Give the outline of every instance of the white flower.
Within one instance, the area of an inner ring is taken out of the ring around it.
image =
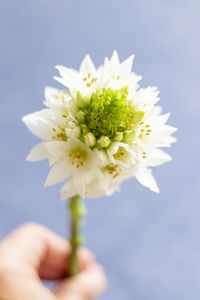
[[[61,66],[56,66],[61,77],[54,77],[68,89],[62,90],[55,89],[49,87],[45,88],[45,109],[25,116],[23,120],[32,133],[40,138],[42,142],[33,147],[26,160],[33,161],[48,159],[51,169],[46,179],[45,186],[68,180],[61,189],[61,198],[63,199],[79,194],[83,197],[98,197],[104,195],[109,195],[118,190],[120,183],[130,177],[134,177],[142,184],[155,192],[160,191],[149,167],[153,167],[169,161],[171,157],[159,148],[164,147],[170,147],[175,140],[171,135],[176,129],[166,124],[170,114],[161,115],[161,108],[156,105],[159,100],[158,96],[159,92],[156,87],[139,88],[138,83],[141,77],[132,72],[133,55],[121,63],[115,50],[110,60],[106,58],[104,64],[97,69],[87,54],[78,71]]]

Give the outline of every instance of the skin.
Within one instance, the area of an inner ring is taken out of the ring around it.
[[[84,248],[80,249],[79,253],[79,257],[81,268],[81,272],[77,275],[71,278],[67,277],[66,266],[70,252],[70,246],[68,242],[46,228],[38,224],[26,224],[17,229],[4,239],[0,244],[0,300],[37,300],[41,299],[50,300],[90,300],[95,298],[104,291],[106,284],[106,279],[102,267],[96,263],[94,255],[88,250]],[[48,280],[58,280],[58,284],[54,291],[50,291],[42,284],[41,279]]]

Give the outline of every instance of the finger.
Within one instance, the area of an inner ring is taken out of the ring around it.
[[[54,293],[59,300],[88,300],[92,299],[100,294],[105,290],[106,286],[106,278],[103,270],[102,267],[95,263],[92,263],[86,270],[75,276],[69,279],[63,281],[56,289]]]
[[[33,223],[29,223],[22,226],[9,235],[4,241],[1,245],[0,250],[0,255],[5,258],[5,260],[10,266],[13,270],[14,267],[19,270],[23,269],[30,273],[29,275],[34,273],[35,276],[41,275],[43,279],[58,279],[62,277],[66,272],[66,263],[69,257],[70,251],[70,246],[68,242],[64,239],[49,230],[43,226]],[[79,255],[83,265],[87,265],[92,259],[92,254],[85,251],[83,255]]]
[[[67,274],[67,269],[69,257],[69,253],[68,252],[67,256],[59,257],[57,262],[56,264],[55,260],[52,261],[51,259],[47,258],[41,266],[39,271],[40,277],[41,279],[50,280],[54,280],[63,279]],[[80,248],[78,252],[78,256],[80,268],[80,270],[84,270],[88,265],[94,261],[95,257],[92,252],[85,248]],[[58,263],[59,260],[59,265]]]

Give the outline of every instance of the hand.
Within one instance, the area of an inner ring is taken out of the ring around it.
[[[77,275],[71,278],[67,278],[66,273],[66,263],[69,257],[70,251],[70,247],[69,243],[46,228],[40,225],[31,223],[22,226],[9,235],[0,245],[0,299],[3,300],[76,300],[87,300],[92,299],[100,294],[105,289],[106,281],[104,273],[102,269],[95,261],[93,254],[88,250],[84,248],[79,251],[79,257],[81,268],[81,272]],[[40,279],[49,280],[60,280],[60,282],[54,291],[52,292],[43,286]]]

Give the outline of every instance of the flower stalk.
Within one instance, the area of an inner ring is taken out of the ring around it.
[[[69,261],[68,270],[69,275],[72,276],[76,275],[79,271],[78,250],[78,249],[83,243],[84,239],[81,232],[81,228],[83,223],[82,221],[82,217],[86,214],[86,209],[83,203],[83,202],[82,198],[78,195],[75,196],[70,198],[69,205],[69,207],[71,222],[70,242],[71,246],[71,253]]]

